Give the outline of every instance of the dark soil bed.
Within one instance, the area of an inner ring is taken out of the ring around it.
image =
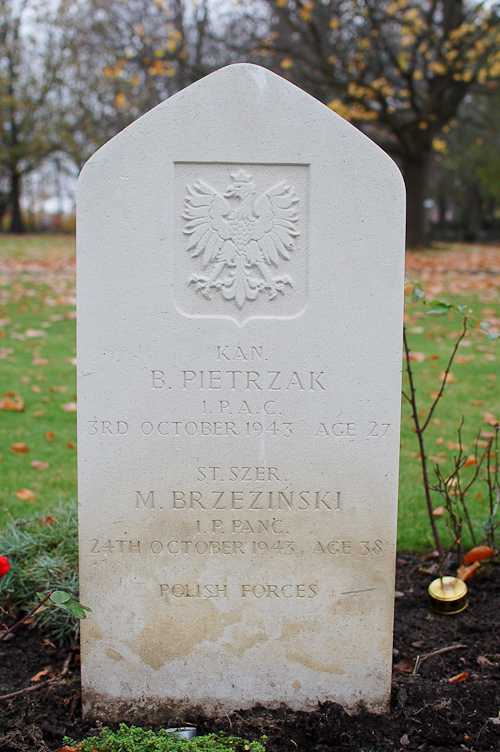
[[[267,735],[267,752],[326,752],[333,749],[351,752],[385,752],[423,750],[427,752],[456,752],[463,750],[500,750],[500,567],[496,566],[469,580],[469,608],[456,616],[437,616],[427,608],[426,589],[432,577],[419,572],[419,568],[430,566],[419,558],[406,556],[398,559],[393,688],[390,715],[376,716],[365,713],[350,717],[337,704],[325,703],[312,713],[292,712],[285,707],[270,710],[257,706],[250,710],[232,713],[222,718],[194,717],[189,720],[196,725],[200,734],[218,730],[252,739]],[[81,719],[78,652],[77,648],[57,649],[38,632],[23,628],[13,639],[0,644],[0,750],[9,752],[56,751],[61,747],[64,734],[78,740],[97,732],[95,724]],[[417,674],[413,673],[417,657],[455,645],[463,646],[432,655],[421,662]],[[47,670],[35,683],[33,677]],[[462,674],[460,680],[449,682]]]

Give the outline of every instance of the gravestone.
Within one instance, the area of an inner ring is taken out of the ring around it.
[[[93,609],[82,626],[83,711],[106,720],[167,720],[197,711],[217,715],[259,703],[307,710],[328,699],[354,711],[360,702],[373,711],[384,712],[390,696],[399,439],[404,238],[404,191],[401,175],[390,158],[352,125],[285,80],[257,66],[241,64],[218,71],[162,103],[102,147],[86,164],[79,182],[78,239],[79,476],[81,601]]]

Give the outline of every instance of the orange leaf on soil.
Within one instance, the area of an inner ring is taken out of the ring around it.
[[[17,490],[15,495],[20,499],[33,502],[36,501],[36,496],[31,490],[24,488]]]
[[[11,447],[12,451],[15,453],[21,454],[29,452],[29,448],[25,443],[21,442],[16,442],[18,443],[14,443]]]
[[[77,410],[77,406],[76,402],[71,402],[61,405],[62,409],[67,412],[76,412]]]
[[[30,681],[32,682],[36,682],[40,681],[40,679],[46,676],[48,676],[48,678],[53,678],[55,674],[54,673],[53,669],[51,667],[49,668],[41,671],[36,674],[32,677]]]
[[[55,437],[55,432],[50,431],[52,432],[47,432],[45,435],[45,437],[48,442],[52,442]]]
[[[394,665],[394,670],[403,672],[408,673],[412,673],[414,666],[414,660],[408,656],[404,656],[398,663]]]
[[[493,557],[494,552],[490,547],[486,546],[478,546],[469,551],[464,558],[465,563],[469,564]]]
[[[457,578],[465,582],[465,581],[472,576],[476,569],[480,567],[480,563],[477,561],[469,566],[462,565],[458,568],[457,573]]]
[[[7,411],[24,411],[24,401],[20,396],[16,395],[16,396],[12,398],[6,396],[0,400],[0,409]]]
[[[42,461],[34,460],[30,462],[31,466],[38,470],[44,470],[49,468],[49,463]]]
[[[468,672],[463,672],[449,679],[449,683],[455,683],[464,682],[468,676]]]

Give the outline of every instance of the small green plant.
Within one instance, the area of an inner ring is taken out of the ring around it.
[[[161,729],[157,732],[144,730],[138,727],[121,724],[116,732],[105,727],[101,730],[99,736],[90,737],[80,742],[75,741],[68,737],[64,737],[64,752],[229,752],[265,752],[265,736],[262,741],[249,741],[239,737],[227,736],[222,733],[204,735],[196,737],[191,740],[180,739],[177,735],[168,733],[165,729]]]
[[[488,546],[492,555],[498,554],[498,546],[496,542],[496,533],[500,525],[498,512],[500,504],[499,437],[499,426],[495,426],[493,435],[486,443],[485,449],[481,452],[478,438],[475,444],[475,454],[469,458],[464,454],[461,435],[462,423],[458,429],[457,453],[454,457],[454,465],[451,473],[445,476],[439,464],[435,468],[437,483],[431,486],[432,490],[440,494],[447,514],[446,522],[454,540],[449,549],[456,548],[460,565],[465,563],[465,551],[463,543],[463,528],[466,527],[475,548]],[[468,504],[471,490],[482,473],[486,485],[488,516],[479,527],[474,525],[469,511]],[[470,464],[472,472],[468,478],[464,477],[464,469]]]
[[[467,505],[467,497],[480,474],[482,466],[486,468],[485,479],[488,490],[489,516],[483,527],[483,542],[489,542],[493,551],[495,533],[498,526],[498,509],[500,496],[498,462],[498,429],[497,425],[495,443],[491,439],[481,457],[476,440],[474,462],[463,455],[462,440],[463,416],[458,431],[458,453],[454,458],[454,467],[452,473],[445,476],[439,464],[435,463],[436,485],[431,483],[429,461],[424,439],[424,434],[445,391],[451,368],[459,347],[469,330],[476,327],[484,332],[488,341],[492,342],[500,339],[500,333],[491,332],[489,324],[484,322],[476,324],[471,307],[435,300],[429,303],[428,315],[442,315],[457,311],[462,319],[461,330],[457,335],[442,377],[442,383],[428,410],[420,410],[417,398],[417,388],[411,363],[412,357],[405,326],[403,332],[403,342],[409,388],[401,393],[410,405],[413,426],[418,442],[425,499],[432,533],[442,568],[451,549],[457,547],[461,564],[465,558],[461,531],[466,527],[474,545],[478,544],[480,536],[475,533]],[[437,528],[431,491],[442,495],[447,517],[447,525],[453,536],[453,544],[445,551]],[[412,284],[412,301],[426,303],[426,297],[420,283],[406,280],[406,284]],[[466,482],[462,470],[470,464],[475,466],[472,475]]]
[[[61,507],[49,516],[38,516],[25,520],[14,521],[0,532],[0,550],[10,565],[2,578],[2,586],[0,592],[0,605],[4,613],[15,619],[22,617],[22,622],[32,618],[52,639],[60,643],[73,641],[78,637],[79,620],[84,614],[83,607],[78,602],[78,552],[76,503]]]

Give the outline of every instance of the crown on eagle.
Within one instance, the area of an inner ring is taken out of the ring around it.
[[[252,181],[252,175],[247,172],[243,169],[240,169],[236,172],[229,173],[231,177],[235,183],[248,183]]]

